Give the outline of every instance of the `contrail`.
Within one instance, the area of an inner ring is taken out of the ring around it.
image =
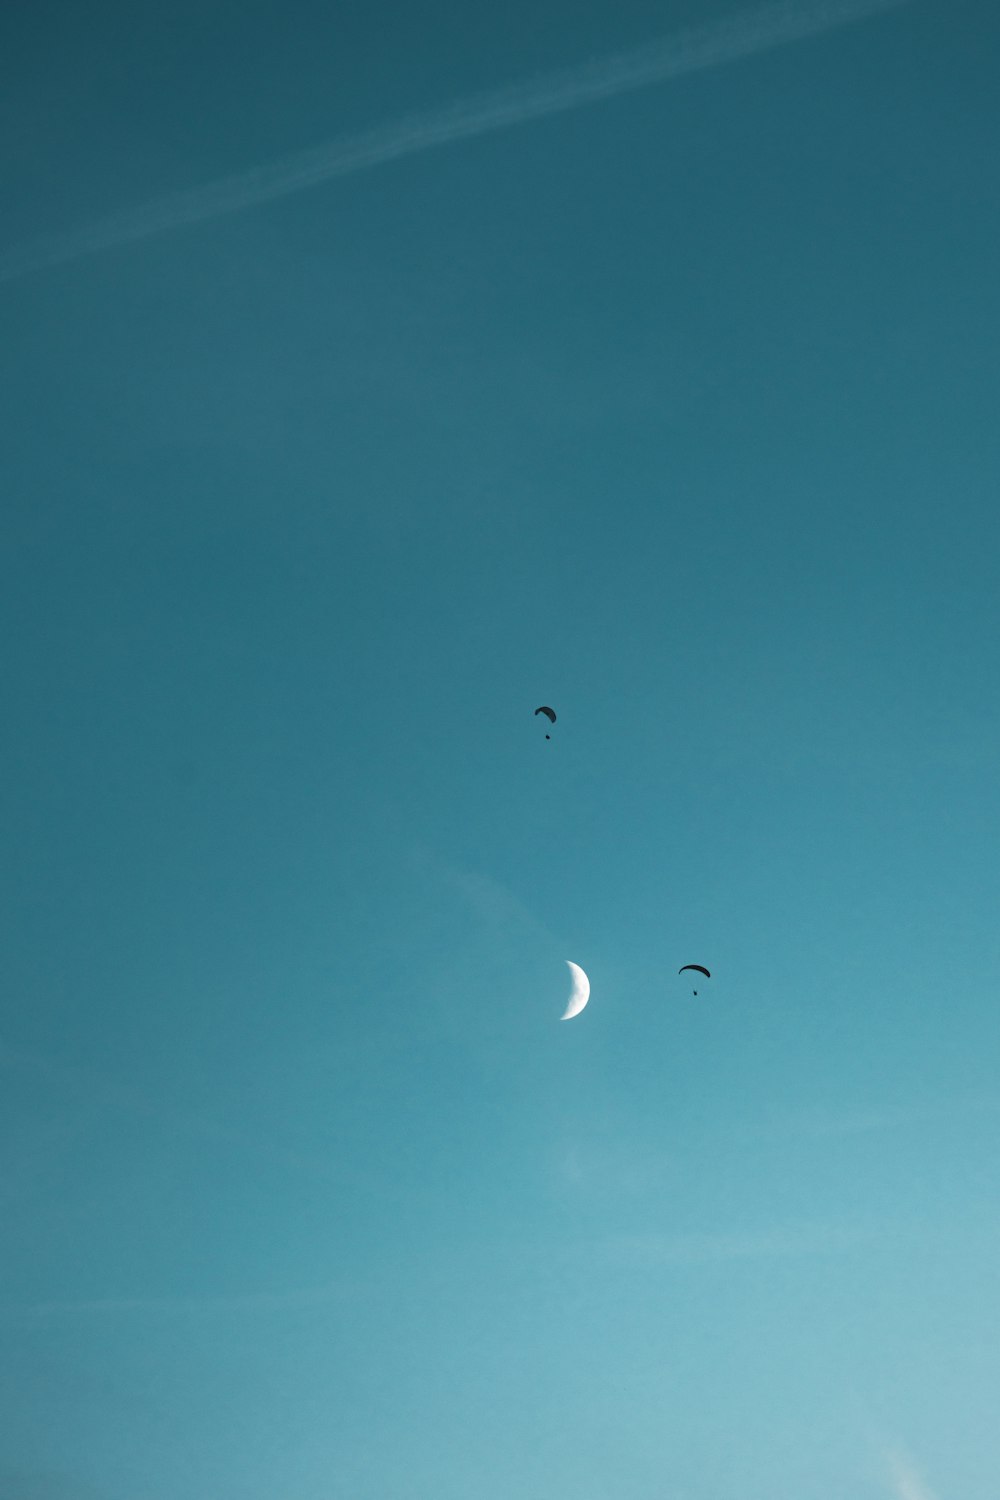
[[[0,282],[187,225],[228,214],[393,160],[482,134],[505,129],[736,60],[895,8],[908,0],[774,0],[762,6],[681,31],[629,51],[460,100],[435,111],[404,116],[391,123],[338,139],[191,189],[171,193],[67,233],[23,244],[0,256]]]

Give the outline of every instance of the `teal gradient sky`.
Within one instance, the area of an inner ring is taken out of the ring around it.
[[[992,5],[913,3],[607,101],[451,143],[240,211],[20,271],[1,285],[3,730],[0,739],[0,1500],[995,1500],[1000,1469],[1000,1085],[1000,601],[997,17]],[[167,12],[39,1],[0,20],[4,265],[154,201],[724,17],[717,4],[353,6],[181,0]],[[563,1026],[569,958],[591,976],[590,1006]],[[679,965],[711,967],[696,1000]]]

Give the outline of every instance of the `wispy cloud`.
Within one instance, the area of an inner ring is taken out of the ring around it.
[[[936,1123],[995,1115],[1000,1111],[1000,1098],[980,1096],[960,1096],[933,1098],[924,1096],[905,1104],[861,1104],[837,1109],[821,1106],[792,1110],[776,1108],[768,1117],[744,1122],[738,1128],[738,1133],[744,1140],[759,1141],[797,1139],[832,1139],[914,1128]],[[727,1125],[727,1132],[732,1133],[734,1128]]]
[[[348,1305],[357,1294],[358,1288],[343,1282],[330,1285],[275,1293],[260,1292],[241,1295],[191,1296],[108,1296],[99,1298],[51,1300],[20,1304],[11,1302],[0,1303],[0,1320],[82,1317],[96,1318],[134,1315],[197,1316],[295,1311],[339,1304]]]
[[[843,1253],[871,1239],[872,1231],[859,1227],[808,1223],[777,1225],[758,1230],[679,1234],[651,1234],[615,1236],[605,1241],[605,1251],[614,1261],[641,1266],[700,1264],[741,1260]]]
[[[484,928],[514,940],[529,938],[540,939],[550,946],[558,946],[551,932],[530,910],[521,898],[497,880],[480,872],[456,866],[422,849],[414,851],[413,860],[415,867],[424,877],[437,880],[453,893]]]
[[[929,1487],[918,1470],[912,1458],[903,1448],[892,1448],[885,1454],[892,1496],[897,1500],[938,1500],[936,1493]]]
[[[336,1186],[361,1186],[374,1190],[366,1175],[355,1172],[343,1158],[333,1161],[317,1155],[307,1155],[287,1148],[245,1128],[190,1110],[177,1108],[151,1099],[140,1090],[86,1065],[53,1058],[32,1048],[26,1048],[0,1037],[0,1071],[11,1069],[33,1076],[98,1107],[146,1118],[182,1135],[247,1152],[262,1161],[287,1170],[304,1173]]]
[[[392,161],[465,139],[516,126],[767,51],[907,3],[902,0],[773,0],[767,4],[681,31],[638,48],[464,99],[430,112],[409,115],[359,134],[348,135],[194,188],[162,196],[85,227],[16,247],[0,258],[0,281],[8,281],[41,269],[260,204]]]
[[[5,1468],[0,1471],[0,1497],[14,1497],[18,1500],[100,1500],[107,1495],[107,1491],[94,1489],[89,1482],[73,1476],[48,1470],[44,1472]]]

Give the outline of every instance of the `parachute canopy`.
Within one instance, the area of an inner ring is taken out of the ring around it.
[[[711,977],[710,972],[706,967],[698,964],[690,964],[681,967],[678,971],[679,975],[687,971],[695,971],[702,974],[707,978]],[[692,990],[693,995],[697,996],[698,990]]]
[[[535,711],[535,717],[539,714],[545,714],[553,724],[556,722],[556,713],[551,707],[545,706],[540,706]]]

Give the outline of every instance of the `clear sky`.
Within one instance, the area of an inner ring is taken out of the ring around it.
[[[0,1498],[42,1500],[996,1500],[1000,1372],[1000,926],[1000,525],[997,16],[991,3],[912,3],[618,96],[403,156],[303,190],[12,275],[0,287],[3,686],[0,947]],[[500,88],[608,58],[727,13],[713,1],[318,6],[303,0],[181,0],[167,8],[41,0],[5,8],[0,28],[4,264],[34,242],[77,246],[88,226]],[[564,1025],[569,958],[590,974],[590,1005]]]

